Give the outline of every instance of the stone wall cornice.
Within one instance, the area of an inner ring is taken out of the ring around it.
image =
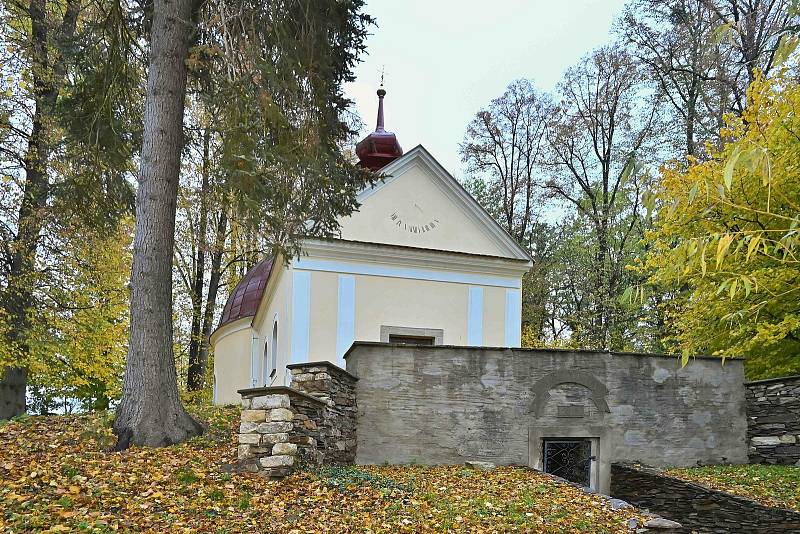
[[[751,381],[745,382],[745,386],[753,386],[766,385],[776,383],[800,383],[800,375],[792,375],[790,376],[780,377],[765,379]]]
[[[286,365],[286,368],[290,370],[295,369],[302,369],[314,367],[324,367],[333,372],[346,376],[355,381],[359,378],[344,369],[328,361],[315,361],[317,362],[295,363]]]
[[[252,398],[270,395],[284,394],[289,395],[290,398],[294,397],[301,398],[323,405],[325,405],[324,401],[307,393],[291,387],[285,386],[266,386],[268,387],[247,388],[236,391],[242,396],[243,399]]]
[[[535,356],[548,353],[570,354],[586,354],[607,355],[614,357],[657,358],[663,359],[680,360],[681,355],[673,354],[615,351],[601,351],[585,349],[545,348],[523,348],[480,346],[446,345],[421,346],[425,350],[437,351],[442,350],[461,350],[465,351],[484,350],[491,350],[495,351],[504,350],[525,353]],[[402,344],[371,341],[355,341],[345,354],[343,358],[347,359],[348,355],[359,347],[393,347],[408,348],[408,345]],[[697,355],[689,359],[716,360],[722,364],[722,358],[708,355]],[[726,361],[743,363],[744,357],[726,357]],[[293,364],[297,365],[307,365],[305,364]]]

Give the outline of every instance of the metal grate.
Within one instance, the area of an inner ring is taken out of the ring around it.
[[[590,486],[591,444],[590,440],[576,440],[548,439],[543,442],[544,471],[586,487]]]

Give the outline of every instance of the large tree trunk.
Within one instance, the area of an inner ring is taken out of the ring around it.
[[[27,370],[24,368],[6,368],[0,378],[0,420],[11,418],[26,412],[26,398]]]
[[[32,0],[28,9],[31,26],[32,79],[35,102],[27,149],[24,159],[25,183],[18,214],[18,230],[14,240],[6,294],[2,305],[11,320],[6,342],[25,360],[29,349],[28,331],[30,327],[29,309],[32,305],[37,252],[50,190],[48,168],[51,146],[49,134],[52,130],[51,122],[60,88],[66,72],[64,59],[58,49],[51,51],[45,0]],[[4,369],[0,375],[0,421],[26,412],[26,392],[28,372],[24,363]],[[73,39],[80,7],[80,0],[71,0],[67,3],[62,21],[53,39],[58,47]]]
[[[192,31],[193,0],[156,0],[154,4],[139,184],[136,201],[136,222],[131,280],[131,328],[122,399],[118,408],[114,431],[117,436],[116,450],[124,449],[133,444],[143,446],[163,446],[181,442],[202,432],[202,427],[187,414],[179,399],[173,347],[172,302],[172,261],[175,236],[175,222],[180,160],[183,144],[183,119],[187,74],[186,61]]]

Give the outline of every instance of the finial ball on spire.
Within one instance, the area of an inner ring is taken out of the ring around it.
[[[386,92],[382,87],[377,90],[377,95],[382,98],[383,97],[386,95]]]

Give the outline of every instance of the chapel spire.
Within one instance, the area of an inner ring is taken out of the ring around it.
[[[360,141],[356,146],[356,153],[359,159],[359,164],[374,171],[378,170],[403,155],[403,151],[394,133],[385,131],[384,112],[383,101],[386,94],[382,82],[380,87],[377,91],[378,101],[378,108],[376,126],[375,131]]]
[[[384,132],[384,117],[383,100],[386,93],[382,86],[376,91],[379,99],[377,117],[376,132]]]

